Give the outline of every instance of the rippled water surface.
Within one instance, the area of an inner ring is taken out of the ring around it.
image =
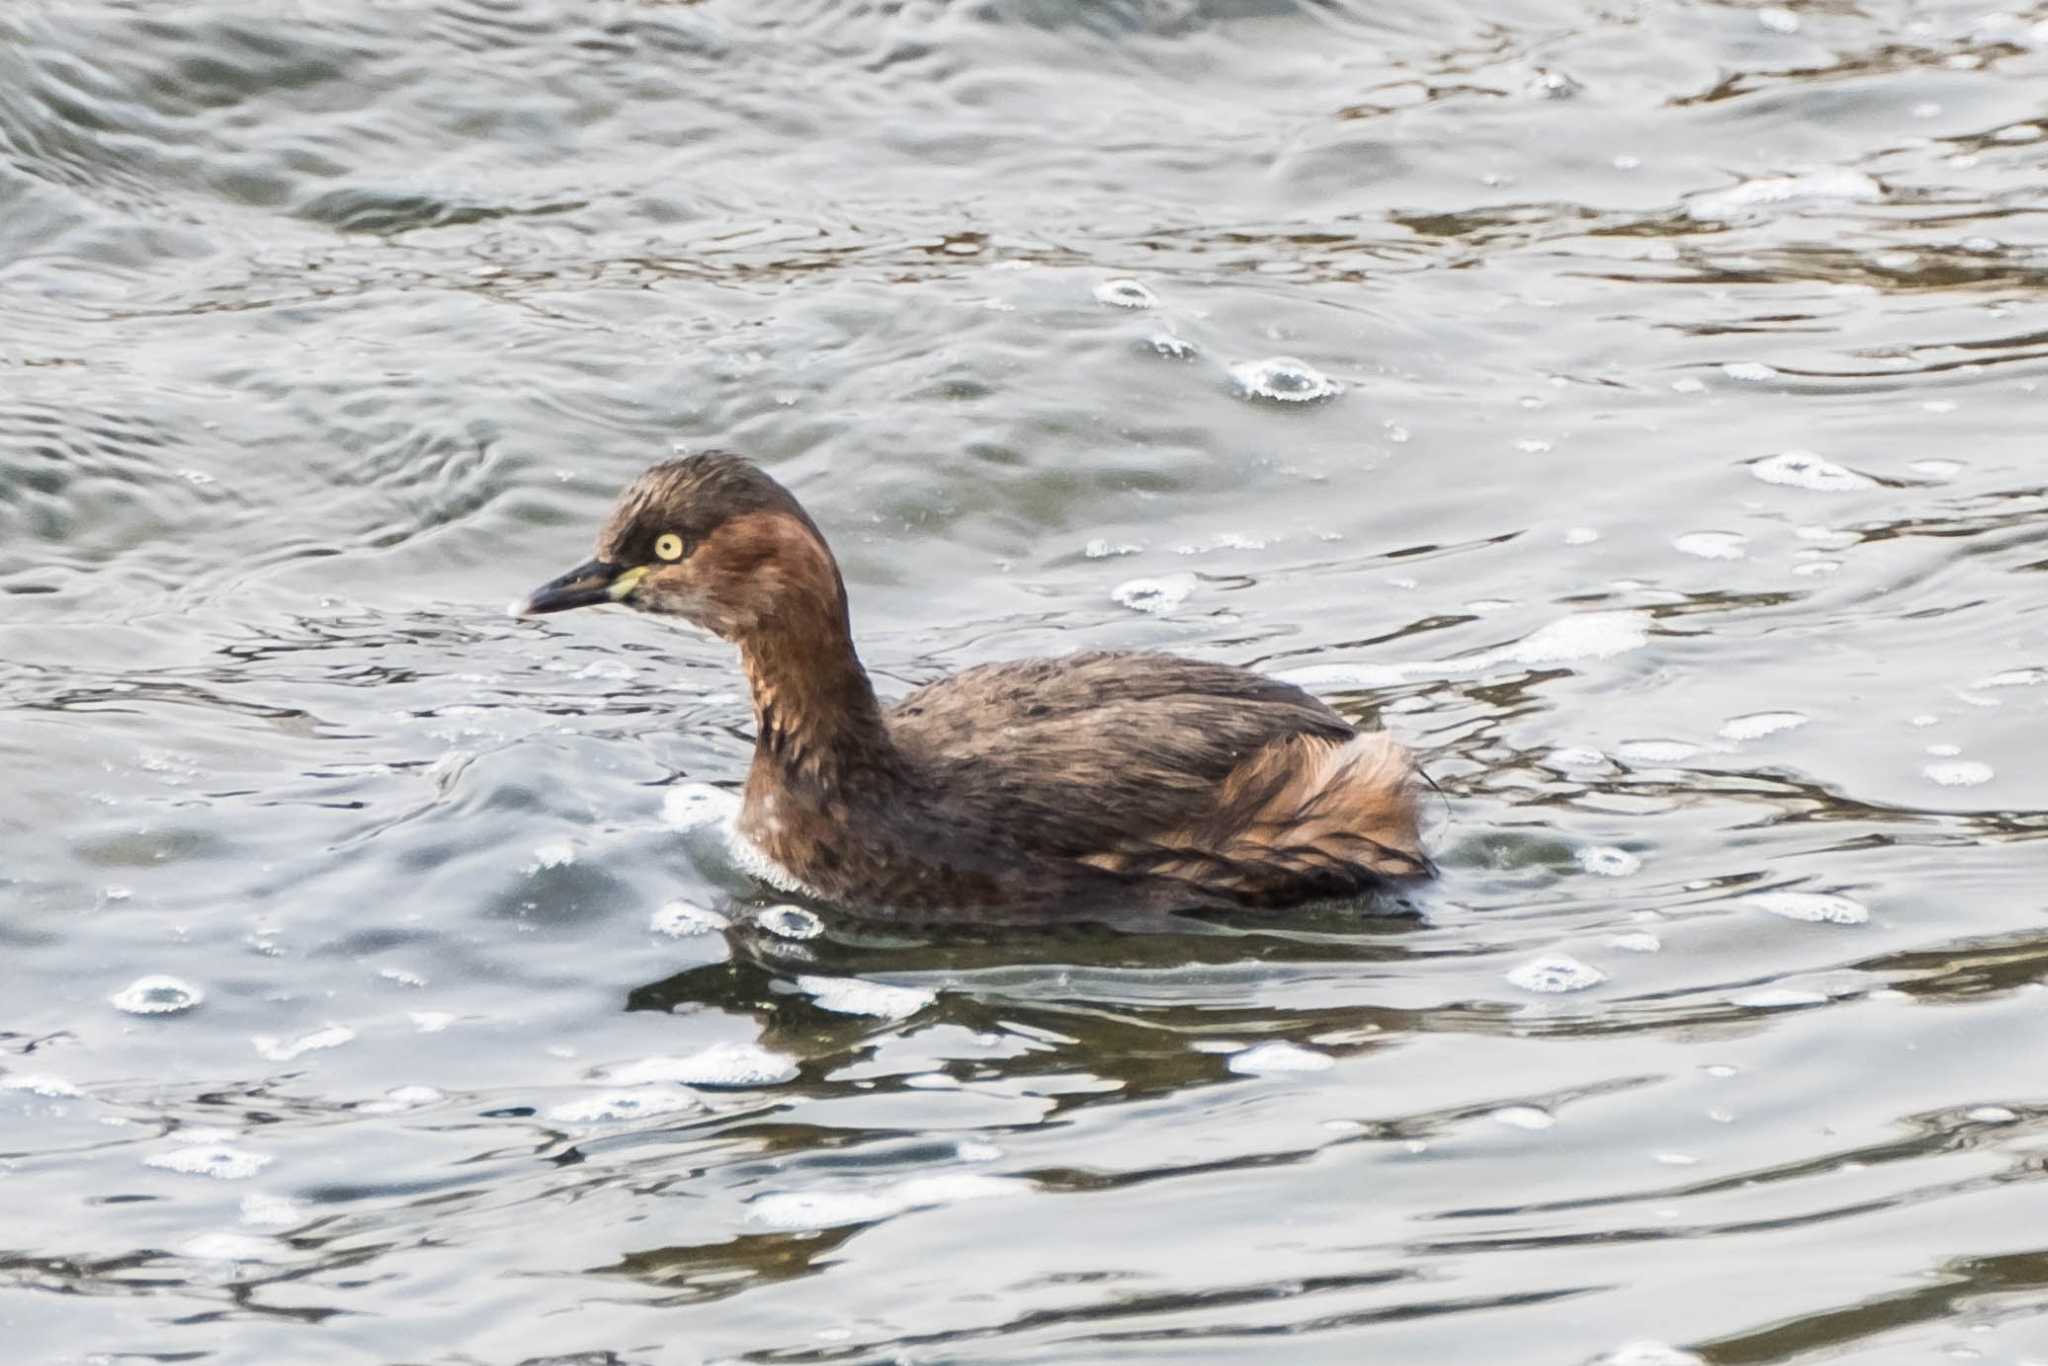
[[[2048,1359],[2048,763],[2048,455],[2048,10],[1969,3],[1281,0],[306,5],[28,0],[0,9],[0,1316],[12,1361],[587,1363],[964,1361],[1845,1362]],[[917,938],[776,911],[726,856],[715,824],[750,750],[750,712],[723,645],[624,611],[515,622],[501,604],[580,558],[615,488],[653,457],[726,445],[755,455],[799,491],[845,560],[862,650],[888,693],[981,660],[1099,645],[1173,649],[1285,673],[1408,740],[1435,775],[1442,880],[1407,918],[1349,907],[1138,927]]]

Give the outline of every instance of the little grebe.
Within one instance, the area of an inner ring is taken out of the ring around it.
[[[853,648],[843,579],[821,533],[787,489],[736,455],[710,454],[656,464],[628,487],[596,540],[596,558],[536,590],[518,610],[532,615],[609,602],[685,619],[737,645],[752,694],[758,737],[736,830],[766,860],[769,879],[861,913],[912,920],[1015,921],[1099,918],[1120,908],[1263,907],[1354,893],[1434,871],[1419,842],[1412,762],[1404,748],[1383,733],[1361,733],[1324,703],[1295,687],[1237,667],[1148,653],[1102,652],[974,667],[882,707]]]

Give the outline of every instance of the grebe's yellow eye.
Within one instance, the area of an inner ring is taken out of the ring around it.
[[[663,533],[654,544],[656,553],[663,561],[676,561],[682,557],[684,547],[681,537],[674,533]]]

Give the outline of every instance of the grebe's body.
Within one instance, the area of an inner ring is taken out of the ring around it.
[[[1024,922],[1104,917],[1122,910],[1268,906],[1357,893],[1433,871],[1418,839],[1413,762],[1384,733],[1362,732],[1302,689],[1232,666],[1146,653],[1100,653],[981,666],[918,689],[888,709],[879,704],[853,647],[842,578],[821,534],[786,489],[737,456],[709,455],[657,464],[628,489],[599,538],[597,558],[538,590],[522,609],[538,613],[609,601],[685,618],[737,644],[752,693],[758,733],[737,831],[792,882],[851,912],[921,921]]]

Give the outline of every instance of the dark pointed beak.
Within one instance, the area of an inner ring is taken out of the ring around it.
[[[644,572],[644,568],[632,569],[599,560],[592,560],[542,585],[514,607],[514,615],[535,615],[618,601],[628,596]]]

